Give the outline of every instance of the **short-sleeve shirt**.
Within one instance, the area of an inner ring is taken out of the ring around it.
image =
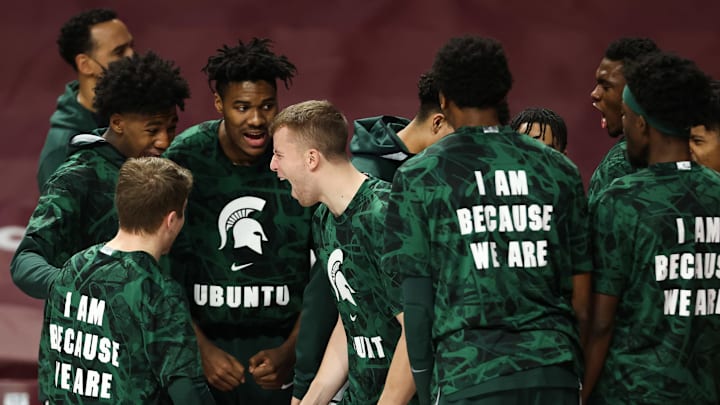
[[[602,191],[610,185],[615,179],[637,171],[629,162],[626,156],[627,143],[624,135],[611,148],[602,160],[591,177],[588,188],[588,205],[592,207],[602,193]]]
[[[595,263],[594,292],[619,297],[613,335],[602,373],[593,391],[593,403],[607,404],[626,403],[668,403],[717,404],[720,378],[720,306],[718,301],[720,293],[720,176],[711,170],[689,162],[659,163],[616,180],[602,195],[593,211],[592,235]]]
[[[399,301],[401,293],[397,279],[381,270],[380,262],[383,246],[384,222],[390,183],[374,178],[368,178],[363,183],[343,213],[336,218],[324,204],[316,210],[313,222],[313,231],[316,241],[316,250],[321,269],[325,270],[333,299],[336,303],[347,336],[349,368],[349,385],[342,403],[353,404],[376,403],[382,391],[398,339],[401,333],[401,326],[394,316],[401,311]]]
[[[303,290],[309,280],[310,264],[312,208],[302,208],[292,197],[289,184],[280,180],[269,168],[272,152],[272,145],[257,162],[249,166],[235,166],[224,154],[218,140],[218,131],[221,120],[207,122],[191,127],[178,136],[164,155],[191,171],[194,178],[194,186],[188,200],[185,225],[174,245],[170,255],[173,275],[184,285],[194,320],[202,327],[243,326],[249,334],[255,327],[284,328],[289,332],[300,312]]]
[[[389,200],[386,239],[387,250],[382,262],[387,271],[397,271],[408,277],[430,277],[435,295],[432,334],[435,352],[435,384],[445,396],[462,393],[495,378],[542,366],[564,365],[580,376],[580,350],[577,326],[571,304],[573,274],[591,271],[588,251],[586,203],[578,170],[563,154],[507,127],[463,127],[406,162],[395,175]],[[407,335],[408,346],[414,337]]]
[[[203,375],[195,336],[184,296],[176,282],[162,275],[155,259],[146,252],[120,252],[103,245],[96,245],[71,257],[53,286],[46,302],[39,357],[39,382],[42,399],[49,399],[51,403],[74,403],[145,404],[168,403],[167,387],[177,378],[199,379]]]

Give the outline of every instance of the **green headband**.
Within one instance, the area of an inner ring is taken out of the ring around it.
[[[639,115],[644,117],[648,124],[663,134],[673,136],[687,138],[690,136],[689,129],[685,128],[673,128],[673,127],[662,123],[647,114],[637,101],[627,85],[624,88],[622,96],[624,103],[634,112]]]

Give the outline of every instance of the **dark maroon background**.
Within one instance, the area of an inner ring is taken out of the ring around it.
[[[219,46],[255,36],[268,37],[276,42],[275,50],[288,56],[300,71],[290,91],[281,91],[281,106],[311,98],[329,99],[341,108],[350,119],[382,114],[413,116],[416,106],[416,80],[431,65],[435,51],[450,37],[469,33],[495,37],[504,44],[516,82],[509,98],[513,114],[528,105],[550,107],[566,119],[569,131],[569,157],[577,163],[586,182],[612,141],[599,126],[600,116],[591,106],[589,94],[594,85],[594,71],[608,43],[617,37],[631,35],[650,36],[663,48],[693,59],[712,76],[720,77],[718,17],[720,2],[704,2],[563,0],[537,2],[505,0],[459,1],[368,0],[364,1],[245,1],[231,0],[199,1],[67,1],[33,0],[8,3],[0,14],[0,90],[0,118],[3,128],[0,156],[0,377],[22,377],[34,369],[43,303],[26,297],[12,285],[7,268],[13,250],[8,245],[9,234],[21,233],[38,197],[35,182],[36,160],[42,147],[55,101],[74,72],[59,58],[55,42],[60,26],[70,16],[89,7],[114,7],[135,37],[138,51],[152,50],[177,62],[190,84],[193,95],[180,119],[180,129],[217,116],[201,68]]]

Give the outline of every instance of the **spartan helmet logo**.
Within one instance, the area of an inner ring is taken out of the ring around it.
[[[225,246],[227,242],[227,232],[232,228],[235,249],[241,248],[245,246],[257,253],[262,255],[262,243],[268,240],[260,223],[256,220],[248,216],[255,211],[262,211],[266,202],[265,200],[255,197],[240,197],[228,203],[222,210],[218,218],[218,229],[220,236],[220,245],[218,250],[222,250]],[[234,264],[230,267],[234,272],[252,264],[252,263],[237,266]]]
[[[339,249],[335,249],[329,256],[327,268],[329,280],[333,288],[338,301],[346,300],[355,306],[358,306],[352,296],[355,292],[349,284],[346,278],[340,268],[343,261],[343,252]]]

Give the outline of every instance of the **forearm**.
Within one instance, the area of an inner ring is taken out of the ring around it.
[[[415,385],[411,371],[407,348],[405,335],[403,313],[396,316],[402,328],[401,335],[398,340],[385,384],[379,400],[378,405],[391,404],[407,404],[415,393]]]
[[[418,400],[421,405],[430,403],[431,390],[430,386],[434,362],[432,339],[433,301],[432,280],[428,277],[411,277],[404,280],[402,284],[404,304],[404,322],[406,333],[406,342],[409,361],[418,396]]]
[[[339,317],[329,341],[320,367],[307,392],[302,400],[302,405],[327,405],[347,379],[349,363],[348,359],[347,342],[345,332],[341,321]]]
[[[618,299],[615,297],[599,294],[594,294],[592,302],[593,309],[592,316],[592,320],[588,336],[587,343],[584,349],[585,361],[585,372],[582,395],[584,401],[587,401],[602,373],[605,361],[612,339],[614,328],[614,320]]]
[[[300,328],[302,315],[299,314],[293,328],[283,344],[284,347],[292,352],[291,354],[294,359],[295,355],[295,349]]]
[[[602,372],[612,336],[612,331],[601,335],[597,335],[590,333],[585,350],[585,372],[582,395],[584,404],[586,402],[593,390]]]
[[[303,296],[303,307],[295,349],[296,361],[295,361],[293,394],[295,398],[302,399],[316,375],[322,361],[327,345],[338,319],[338,314],[326,273],[316,264],[310,281],[305,289]]]
[[[573,276],[573,289],[572,304],[578,323],[579,328],[581,345],[583,348],[586,346],[590,327],[591,299],[591,273],[584,273],[582,274],[577,274]]]
[[[60,269],[49,264],[45,258],[34,252],[25,249],[22,243],[12,260],[10,268],[13,281],[17,287],[29,296],[40,299],[46,299],[49,293],[50,287],[60,273]]]
[[[195,334],[197,342],[200,355],[203,362],[207,359],[208,353],[213,351],[216,346],[204,333],[200,327],[194,319],[192,321],[192,327]]]

